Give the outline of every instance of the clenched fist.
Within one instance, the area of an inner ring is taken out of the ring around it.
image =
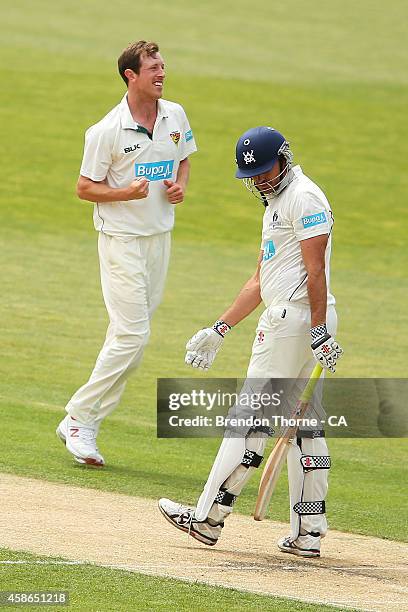
[[[129,197],[126,199],[131,200],[135,200],[142,199],[147,197],[149,192],[149,181],[145,178],[137,178],[128,186],[127,191]]]
[[[225,335],[232,327],[222,320],[218,320],[214,324],[212,328],[207,328],[200,330],[187,342],[186,349],[187,351],[185,359],[185,363],[195,368],[206,370],[210,368],[215,358],[217,353],[221,347]]]
[[[310,329],[312,342],[311,347],[317,361],[321,364],[323,368],[327,369],[334,373],[336,369],[337,360],[343,355],[343,350],[330,334],[328,333],[326,324],[322,324]]]
[[[173,181],[165,179],[163,182],[167,189],[166,194],[168,201],[172,204],[177,204],[182,202],[184,198],[184,190],[181,185]]]

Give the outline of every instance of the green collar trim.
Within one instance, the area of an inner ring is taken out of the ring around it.
[[[149,136],[153,135],[152,134],[152,132],[149,132],[144,126],[137,124],[137,128],[136,130],[137,132],[147,134]]]

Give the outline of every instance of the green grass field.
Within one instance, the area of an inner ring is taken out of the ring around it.
[[[199,327],[211,323],[232,299],[256,265],[263,207],[234,178],[234,148],[237,137],[250,126],[270,124],[284,132],[305,172],[325,189],[336,216],[331,281],[338,305],[339,340],[346,350],[337,374],[346,377],[406,377],[407,331],[407,265],[405,196],[408,184],[405,168],[408,137],[405,115],[408,101],[407,57],[403,26],[407,16],[406,2],[394,0],[386,8],[379,0],[337,3],[330,1],[317,8],[297,0],[281,6],[210,1],[196,6],[183,0],[149,3],[148,8],[123,0],[102,8],[97,1],[38,0],[29,10],[24,0],[3,0],[0,11],[4,32],[1,44],[1,72],[2,168],[1,213],[2,290],[0,300],[2,331],[0,409],[3,436],[0,457],[0,471],[151,497],[170,496],[193,503],[200,491],[218,444],[217,440],[157,440],[155,428],[155,390],[157,377],[191,376],[183,362],[185,340]],[[100,293],[92,205],[77,200],[74,190],[81,158],[84,129],[104,115],[123,96],[123,84],[116,73],[115,60],[126,43],[139,38],[158,39],[167,65],[166,98],[182,102],[190,118],[200,151],[193,158],[188,199],[178,210],[166,297],[154,320],[153,333],[140,371],[129,383],[121,405],[101,429],[100,446],[110,465],[101,473],[76,468],[53,434],[66,401],[88,377],[104,337],[107,319]],[[399,540],[404,538],[404,469],[407,453],[407,440],[333,440],[329,517],[331,527]],[[212,377],[244,376],[250,353],[257,312],[231,333],[212,370]],[[287,521],[286,483],[282,480],[270,511],[273,517]],[[246,489],[236,509],[243,513],[251,513],[257,484],[254,480]],[[197,594],[181,589],[177,609],[188,609],[206,588],[197,586]],[[142,577],[125,592],[132,599],[139,588],[148,610],[148,578]],[[111,571],[112,594],[124,574]],[[166,590],[162,580],[156,579],[156,597]],[[90,609],[84,592],[78,609]],[[236,610],[243,609],[244,601],[237,596]],[[86,568],[79,580],[86,584]]]
[[[70,591],[70,606],[61,610],[69,609],[82,610],[88,612],[98,612],[102,610],[126,611],[131,610],[145,611],[154,610],[193,610],[199,612],[215,611],[226,609],[236,612],[241,610],[273,612],[331,612],[343,610],[339,607],[308,604],[281,598],[273,598],[240,592],[236,590],[182,582],[176,580],[139,575],[132,572],[95,566],[90,564],[62,565],[63,560],[12,552],[5,549],[0,549],[0,584],[7,580],[4,590],[11,591],[23,590],[28,591]],[[36,606],[35,610],[47,610],[51,606]],[[2,610],[14,610],[15,606],[2,606]],[[4,561],[17,563],[5,564]]]

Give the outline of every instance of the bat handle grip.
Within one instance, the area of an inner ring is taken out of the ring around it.
[[[323,367],[320,364],[316,364],[315,368],[314,368],[309,380],[300,398],[300,402],[304,403],[308,402],[311,398],[316,384],[321,375]]]

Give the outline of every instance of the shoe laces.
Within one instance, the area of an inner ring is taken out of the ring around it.
[[[189,514],[188,521],[188,528],[187,535],[188,543],[190,538],[192,525],[194,514],[194,508],[188,507],[181,504],[178,507],[178,511],[179,515],[185,514]]]
[[[80,427],[79,430],[80,437],[87,443],[96,444],[96,436],[95,431],[93,428],[87,427]]]
[[[193,515],[194,513],[195,508],[191,507],[181,504],[180,503],[177,507],[176,512],[181,515],[182,514],[188,514]]]
[[[188,540],[188,544],[190,544],[191,531],[193,518],[193,512],[191,512],[190,517],[188,524],[188,530],[187,534]]]

